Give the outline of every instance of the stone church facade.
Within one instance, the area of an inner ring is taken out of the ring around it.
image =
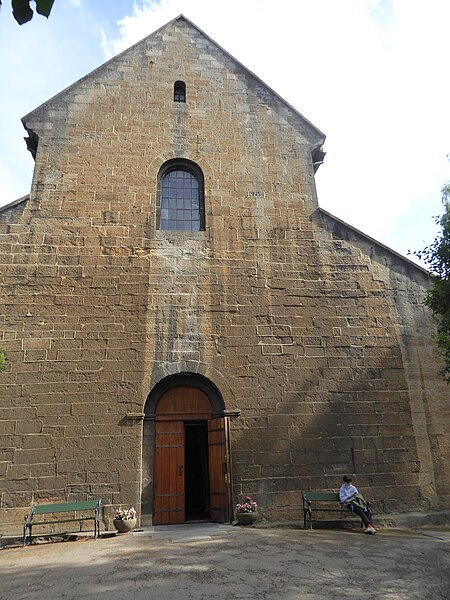
[[[450,498],[448,389],[439,374],[439,361],[432,343],[433,324],[422,302],[430,276],[421,268],[319,208],[313,176],[323,158],[324,134],[182,15],[31,112],[23,121],[36,165],[30,195],[3,208],[0,213],[0,345],[6,352],[7,368],[0,376],[0,532],[13,522],[19,524],[33,502],[102,499],[106,523],[117,505],[135,505],[144,523],[180,523],[195,519],[230,520],[235,502],[247,493],[255,498],[265,519],[301,519],[300,490],[336,490],[345,473],[355,473],[360,487],[369,491],[379,513],[443,508]]]

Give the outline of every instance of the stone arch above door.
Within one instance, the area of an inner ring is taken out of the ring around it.
[[[148,396],[145,406],[145,420],[154,420],[156,417],[156,408],[159,401],[164,394],[170,389],[181,386],[187,386],[196,387],[206,394],[210,402],[212,411],[212,418],[220,417],[224,416],[225,407],[223,399],[221,394],[217,387],[208,379],[202,375],[194,373],[183,372],[167,376],[156,384]]]

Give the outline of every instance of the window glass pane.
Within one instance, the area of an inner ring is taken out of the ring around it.
[[[174,85],[174,101],[177,102],[185,102],[186,100],[186,86],[184,82],[182,81],[177,81]]]
[[[199,209],[200,205],[199,188],[197,179],[193,173],[185,169],[174,169],[165,174],[161,183],[161,214],[160,225],[162,229],[189,230],[200,230],[200,214]]]

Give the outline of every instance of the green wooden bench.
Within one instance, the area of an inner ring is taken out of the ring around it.
[[[101,500],[90,500],[92,501],[58,503],[54,504],[37,504],[32,506],[30,515],[25,516],[23,539],[23,544],[25,547],[27,535],[27,530],[29,530],[29,542],[31,545],[32,539],[32,527],[60,523],[80,522],[80,532],[81,530],[83,521],[94,520],[94,539],[98,538],[100,534],[100,516]],[[62,519],[56,516],[64,513],[72,513],[72,515]],[[51,518],[43,519],[43,515],[55,515]],[[86,515],[87,510],[92,514]]]
[[[329,512],[344,513],[349,517],[353,515],[358,518],[358,516],[342,506],[338,492],[302,492],[304,519],[304,529],[309,522],[309,528],[313,529],[313,514],[324,512]],[[370,503],[367,503],[368,508],[370,508]],[[320,503],[320,507],[316,505]],[[324,504],[328,504],[328,506],[324,506]],[[363,523],[361,519],[361,527]]]

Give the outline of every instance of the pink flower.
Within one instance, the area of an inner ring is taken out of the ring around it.
[[[245,498],[246,502],[236,504],[236,512],[246,513],[250,513],[255,512],[257,508],[257,504],[250,496],[246,496]]]

